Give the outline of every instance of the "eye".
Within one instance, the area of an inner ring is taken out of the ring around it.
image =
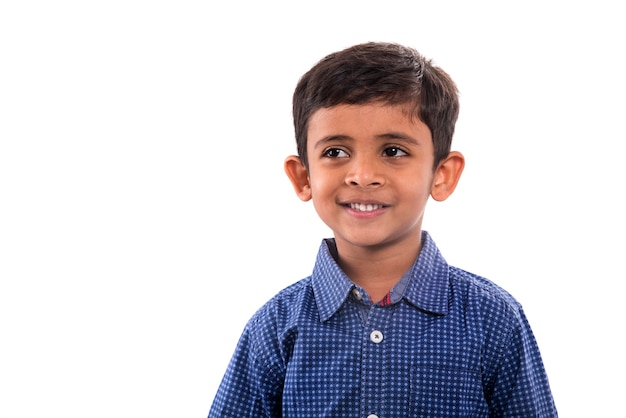
[[[408,155],[406,152],[401,149],[397,147],[389,147],[384,150],[384,155],[388,157],[398,157]]]
[[[348,155],[344,150],[337,148],[330,148],[326,150],[325,150],[323,154],[324,157],[333,158],[343,158],[348,157]]]

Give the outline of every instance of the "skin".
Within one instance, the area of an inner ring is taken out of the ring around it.
[[[426,205],[430,197],[437,201],[444,201],[454,191],[464,167],[464,157],[458,152],[452,152],[433,171],[434,149],[430,130],[422,121],[409,117],[402,107],[376,103],[360,105],[341,105],[317,110],[310,118],[308,130],[308,171],[298,156],[289,156],[285,161],[285,170],[299,198],[304,201],[312,200],[317,213],[333,232],[339,255],[339,264],[351,280],[364,288],[375,302],[381,300],[413,264],[421,248],[421,228]]]

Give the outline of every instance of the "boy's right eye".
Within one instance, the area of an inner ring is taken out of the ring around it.
[[[348,156],[348,155],[344,150],[337,148],[331,148],[324,151],[324,156],[330,158],[344,158]]]

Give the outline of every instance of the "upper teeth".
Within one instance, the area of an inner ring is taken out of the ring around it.
[[[382,205],[376,204],[369,204],[351,203],[350,206],[352,209],[365,212],[366,211],[372,211],[378,209],[382,207]]]

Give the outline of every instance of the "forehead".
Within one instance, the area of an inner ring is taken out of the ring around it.
[[[321,108],[314,112],[310,118],[307,132],[309,147],[314,146],[318,142],[333,137],[337,137],[353,139],[365,139],[397,135],[407,136],[414,139],[418,142],[432,142],[431,132],[427,125],[411,113],[407,106],[392,105],[377,103],[354,105],[343,104],[326,108]]]

